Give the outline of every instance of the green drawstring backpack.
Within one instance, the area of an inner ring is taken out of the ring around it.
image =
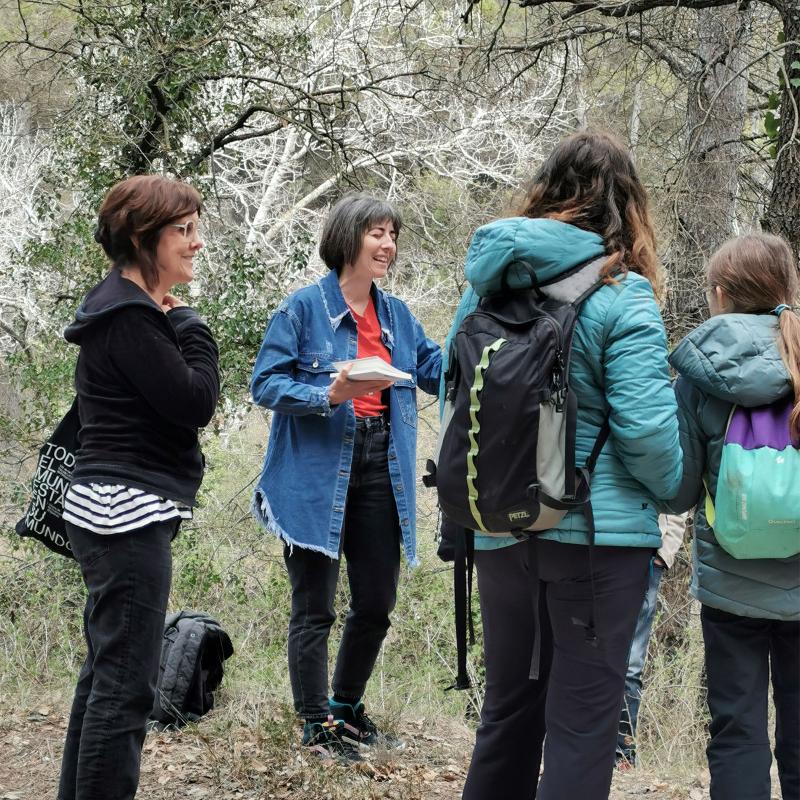
[[[706,516],[718,542],[729,554],[738,559],[786,558],[800,553],[800,443],[792,441],[789,428],[789,418],[794,406],[793,397],[789,396],[769,405],[752,408],[735,406],[729,418],[723,446],[715,502],[711,496],[706,483]]]

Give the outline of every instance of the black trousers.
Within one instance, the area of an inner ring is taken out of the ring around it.
[[[390,624],[390,615],[395,606],[399,576],[401,532],[388,466],[389,433],[381,418],[368,418],[357,425],[342,535],[342,551],[346,559],[350,603],[339,647],[332,687],[335,693],[354,700],[362,696]],[[306,719],[318,719],[328,715],[328,640],[331,627],[336,618],[334,603],[341,562],[317,552],[295,547],[291,551],[286,547],[284,556],[292,589],[292,603],[288,640],[288,662],[295,710]]]
[[[701,614],[705,651],[709,708],[711,713],[710,740],[707,751],[711,779],[710,794],[712,800],[767,800],[771,797],[770,772],[772,757],[768,733],[768,696],[771,672],[773,695],[776,710],[775,751],[783,800],[800,800],[800,623],[742,617],[704,605]]]
[[[88,591],[84,615],[84,628],[88,651],[79,675],[68,725],[61,768],[58,800],[132,800],[138,787],[141,753],[147,719],[153,707],[172,567],[170,546],[178,521],[172,520],[123,534],[99,535],[67,523],[67,531]]]
[[[484,703],[463,800],[607,800],[613,771],[618,721],[622,703],[628,651],[647,584],[651,549],[597,546],[594,559],[596,643],[589,642],[586,628],[592,608],[588,547],[535,539],[531,542],[475,553],[484,637],[486,676]],[[529,679],[535,634],[539,636],[541,650],[539,679]],[[535,632],[532,584],[538,574],[539,629]],[[545,771],[539,782],[542,757]]]

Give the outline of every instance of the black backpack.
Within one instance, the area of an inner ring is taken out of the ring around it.
[[[439,553],[443,560],[454,560],[458,673],[453,689],[470,686],[466,670],[466,643],[467,627],[472,641],[471,590],[472,580],[473,530],[489,535],[513,535],[520,539],[556,526],[570,510],[583,509],[587,524],[591,560],[594,546],[594,524],[590,500],[590,479],[598,456],[609,435],[608,419],[604,422],[592,452],[584,467],[575,465],[577,400],[568,383],[572,339],[582,303],[605,283],[600,276],[605,257],[578,266],[548,283],[539,283],[532,267],[525,262],[514,262],[528,271],[533,282],[530,289],[510,290],[505,282],[499,294],[481,299],[476,309],[465,317],[453,339],[445,383],[445,397],[436,459],[429,462],[425,485],[436,486],[442,517]],[[594,635],[593,618],[588,633]]]
[[[224,673],[223,662],[234,653],[230,638],[217,621],[204,613],[190,610],[183,610],[166,618],[156,695],[150,718],[150,727],[161,729],[171,726],[176,728],[197,720],[214,707],[214,692],[220,684]]]

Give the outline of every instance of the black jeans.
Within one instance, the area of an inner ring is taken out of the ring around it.
[[[138,787],[141,752],[147,719],[153,706],[172,567],[170,543],[179,521],[172,520],[122,534],[99,535],[67,523],[67,531],[88,591],[83,620],[88,652],[79,676],[67,730],[61,769],[58,800],[132,800]]]
[[[705,650],[711,739],[707,751],[711,779],[710,794],[712,800],[767,800],[771,797],[770,772],[772,758],[768,733],[768,695],[771,671],[773,695],[776,710],[775,751],[783,800],[800,800],[800,623],[742,617],[704,605],[701,614]]]
[[[362,696],[390,624],[390,614],[395,606],[399,574],[401,533],[388,466],[388,432],[381,417],[358,421],[343,526],[341,550],[346,558],[350,603],[339,648],[332,686],[334,693],[354,699]],[[318,719],[328,715],[328,640],[331,627],[336,618],[334,605],[340,562],[317,552],[297,547],[286,547],[284,556],[292,589],[292,603],[288,640],[289,671],[295,710],[306,719]]]
[[[592,607],[588,547],[533,538],[532,542],[475,553],[483,625],[486,675],[485,697],[473,755],[463,795],[464,800],[568,800],[607,800],[614,765],[617,728],[622,703],[628,651],[647,584],[651,549],[597,546],[594,559],[596,644],[587,640],[586,624]],[[539,635],[541,650],[539,679],[529,680],[534,639],[533,581],[538,571]],[[543,756],[544,773],[539,783],[539,768]]]

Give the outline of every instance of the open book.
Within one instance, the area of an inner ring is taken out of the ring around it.
[[[396,368],[376,356],[372,356],[351,361],[340,361],[332,363],[338,372],[348,364],[352,364],[348,379],[365,381],[370,380],[411,380],[411,375]],[[338,375],[337,371],[333,377]]]

